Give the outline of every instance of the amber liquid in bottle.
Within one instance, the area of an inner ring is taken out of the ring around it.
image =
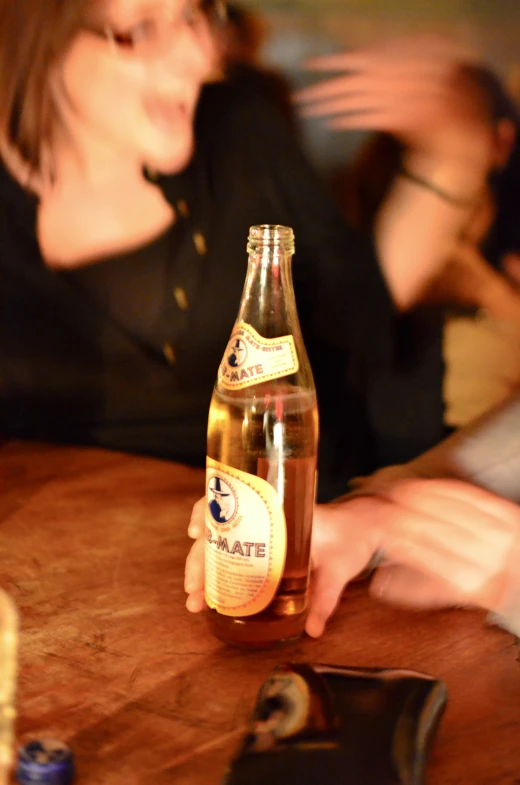
[[[247,391],[221,393],[214,391],[208,433],[208,456],[276,484],[283,507],[287,526],[287,552],[284,571],[275,597],[264,611],[249,617],[231,617],[222,615],[213,610],[208,611],[209,626],[218,639],[239,645],[259,647],[296,638],[303,632],[307,608],[309,575],[310,541],[315,490],[316,458],[318,435],[318,420],[315,394],[311,391],[288,387],[277,392],[269,382],[256,388],[254,397]],[[278,440],[281,434],[283,447],[274,446],[276,430]]]
[[[292,230],[282,227],[252,227],[249,242],[249,268],[237,323],[247,323],[265,339],[274,341],[278,336],[292,336],[297,357],[296,370],[276,378],[254,380],[239,389],[229,389],[221,368],[214,391],[209,414],[207,456],[220,464],[262,479],[274,489],[285,518],[286,548],[282,571],[272,599],[261,611],[248,615],[228,615],[208,607],[207,616],[210,629],[216,637],[228,643],[245,647],[264,647],[298,638],[304,630],[308,601],[310,546],[313,512],[316,490],[316,468],[319,428],[315,388],[297,317],[290,268],[293,245]],[[218,571],[206,570],[206,583],[217,597],[220,586]],[[249,539],[254,540],[255,519],[247,522]],[[280,244],[273,243],[273,238],[281,238]],[[285,232],[290,241],[284,246]]]

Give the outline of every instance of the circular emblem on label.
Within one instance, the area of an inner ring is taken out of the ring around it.
[[[237,368],[244,364],[247,358],[247,348],[245,342],[239,338],[236,338],[231,341],[229,346],[227,358],[228,365],[233,368]]]
[[[237,508],[237,500],[234,492],[230,485],[221,477],[217,475],[213,475],[209,478],[208,485],[208,508],[213,520],[218,524],[224,524],[229,522],[235,515]]]

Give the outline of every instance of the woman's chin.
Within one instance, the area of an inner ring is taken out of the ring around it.
[[[152,169],[166,175],[176,174],[184,169],[192,159],[194,148],[193,139],[190,142],[176,147],[175,149],[171,148],[162,152],[156,151],[147,157],[147,165]]]

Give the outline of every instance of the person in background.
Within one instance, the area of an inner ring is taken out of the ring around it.
[[[418,291],[454,246],[472,203],[488,176],[492,151],[490,122],[478,96],[466,97],[459,83],[461,53],[456,46],[435,40],[395,42],[314,65],[339,72],[299,96],[309,109],[319,111],[332,99],[347,126],[390,130],[405,144],[408,169],[450,195],[450,199],[397,175],[371,235],[356,232],[338,213],[275,106],[263,96],[230,81],[214,82],[219,66],[217,39],[225,10],[218,0],[108,0],[0,0],[0,320],[0,431],[3,437],[95,446],[160,457],[196,466],[205,464],[207,417],[214,382],[237,312],[245,276],[246,240],[251,224],[284,224],[294,228],[297,247],[293,270],[299,316],[315,376],[321,410],[320,497],[324,501],[343,493],[349,479],[373,469],[367,394],[374,370],[392,355],[395,316],[414,302]]]
[[[443,386],[446,424],[453,429],[464,426],[511,395],[520,385],[520,280],[515,268],[515,260],[520,249],[520,230],[518,220],[520,205],[520,114],[501,82],[491,71],[481,68],[473,71],[474,84],[488,94],[495,126],[494,163],[485,191],[460,239],[457,250],[434,280],[425,296],[426,301],[447,304],[443,336],[443,350],[446,367]]]
[[[416,306],[401,319],[395,362],[374,386],[374,411],[380,412],[376,431],[381,434],[379,451],[381,464],[406,461],[419,452],[417,447],[432,440],[432,428],[439,435],[464,425],[509,396],[520,384],[520,300],[516,259],[520,244],[518,213],[520,209],[520,117],[512,99],[496,74],[484,65],[470,64],[464,70],[466,91],[479,91],[487,104],[493,130],[493,162],[487,184],[469,214],[457,245],[419,295]],[[348,220],[365,231],[371,227],[393,179],[402,166],[403,144],[388,132],[371,136],[351,166],[337,173],[333,190]]]

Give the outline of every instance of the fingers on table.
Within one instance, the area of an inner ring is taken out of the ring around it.
[[[315,537],[313,533],[312,560],[313,570],[311,579],[309,613],[306,625],[306,632],[313,637],[318,637],[323,633],[327,620],[333,613],[341,597],[345,585],[360,573],[368,564],[376,549],[376,541],[374,535],[360,527],[356,538],[354,529],[342,529],[331,521],[331,525],[321,525]]]
[[[204,534],[205,524],[206,497],[203,497],[195,503],[192,512],[190,522],[188,528],[188,534],[192,539],[197,539]]]
[[[192,546],[186,560],[185,569],[185,573],[184,588],[187,593],[193,594],[204,589],[204,554],[205,542],[204,538],[199,538]]]
[[[207,607],[203,591],[199,591],[193,593],[188,596],[186,602],[186,606],[187,610],[193,613],[197,613],[202,611]]]
[[[456,589],[445,582],[407,566],[395,565],[382,567],[375,573],[370,585],[370,593],[380,600],[405,607],[417,609],[431,609],[465,604],[464,600]]]
[[[309,614],[306,623],[306,633],[312,637],[318,637],[323,634],[326,622],[335,610],[347,580],[345,571],[339,561],[332,564],[323,564],[315,570],[311,582]]]

